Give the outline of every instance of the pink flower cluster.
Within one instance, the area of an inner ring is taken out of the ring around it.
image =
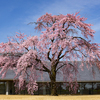
[[[88,68],[88,63],[89,65],[96,64],[100,69],[100,60],[99,62],[100,56],[100,48],[99,44],[95,43],[92,43],[91,40],[94,36],[95,31],[91,29],[91,24],[89,24],[85,23],[86,18],[78,16],[78,13],[73,14],[61,15],[63,14],[57,15],[53,15],[46,13],[46,14],[42,16],[37,20],[35,29],[40,30],[42,34],[38,37],[38,36],[25,37],[27,36],[18,32],[16,36],[9,40],[9,42],[5,43],[0,43],[0,53],[2,54],[0,57],[0,68],[1,66],[0,75],[1,73],[3,78],[4,78],[8,69],[10,69],[14,70],[16,74],[15,79],[19,79],[19,88],[20,90],[23,86],[25,81],[27,82],[26,89],[27,87],[28,93],[33,94],[34,90],[37,90],[37,86],[36,82],[39,76],[35,71],[39,70],[41,75],[46,72],[47,72],[50,78],[50,74],[51,75],[53,67],[55,68],[57,74],[60,68],[62,72],[61,74],[66,82],[67,79],[70,83],[77,80],[76,76],[78,72],[78,65],[77,61],[80,60],[82,61],[80,68],[83,69],[83,65],[85,61]],[[76,87],[74,87],[74,91],[75,91],[77,87],[77,83],[76,82]],[[73,85],[72,84],[70,89],[72,89]],[[63,63],[63,61],[65,62],[67,63]],[[46,63],[50,62],[49,63],[49,64]]]

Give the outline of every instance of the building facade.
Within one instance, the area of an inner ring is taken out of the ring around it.
[[[99,71],[98,67],[94,66],[89,69],[87,69],[87,68],[84,64],[83,71],[79,68],[78,71],[79,73],[77,75],[77,80],[79,87],[78,86],[77,93],[75,94],[79,95],[88,94],[86,95],[91,94],[100,94],[100,69]],[[6,77],[2,79],[0,76],[0,94],[12,95],[16,94],[15,91],[15,89],[13,79],[15,75],[15,74],[12,70],[8,70]],[[36,95],[48,95],[52,94],[50,92],[50,81],[49,77],[47,73],[44,74],[44,79],[39,78],[37,81],[38,86],[38,90],[33,93]],[[64,82],[63,80],[63,76],[57,75],[56,81],[58,82],[56,82],[57,88],[57,92],[60,96],[60,94],[67,95],[71,94],[71,91],[69,91],[69,84],[68,82]],[[20,94],[28,94],[27,91],[28,90],[24,90],[19,93]],[[94,76],[92,72],[93,72],[94,70],[95,74]],[[79,62],[79,66],[81,63],[82,62]],[[66,85],[67,83],[67,87]]]

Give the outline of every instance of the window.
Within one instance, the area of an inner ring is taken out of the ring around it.
[[[6,82],[0,82],[0,94],[6,94]]]

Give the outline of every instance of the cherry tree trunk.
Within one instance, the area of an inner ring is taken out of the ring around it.
[[[59,95],[57,93],[56,80],[56,68],[54,67],[52,67],[50,76],[51,84],[51,95],[55,96]]]

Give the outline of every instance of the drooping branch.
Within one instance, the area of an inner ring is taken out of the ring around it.
[[[34,68],[37,70],[46,72],[50,73],[46,70],[45,70],[38,68]]]
[[[39,62],[41,62],[39,63],[43,65],[42,66],[45,70],[46,72],[50,73],[50,70],[46,67],[45,66],[42,62],[41,60],[36,57],[36,61]]]
[[[58,69],[57,67],[56,72],[61,68],[65,66],[67,64],[65,64],[61,65]]]
[[[34,66],[36,70],[47,72],[48,72],[48,71],[37,67],[37,66],[39,62],[37,62]],[[44,66],[44,65],[43,64],[43,66]]]
[[[84,53],[79,50],[75,49],[73,50],[78,51],[85,57],[87,57]]]
[[[70,52],[76,48],[78,46],[73,46],[71,49],[71,50],[66,51],[60,58],[59,56],[59,60],[63,58],[68,52]]]
[[[60,69],[66,65],[68,64],[64,63],[61,65],[61,66],[56,69],[56,72]],[[74,70],[74,65],[72,63],[68,62],[69,65],[73,67],[72,73]]]
[[[79,39],[83,40],[85,42],[78,45],[82,45],[82,44],[87,46],[88,48],[92,45],[83,38],[81,37],[73,37],[72,39],[76,38]]]
[[[19,46],[20,44],[17,40],[14,40]],[[28,51],[30,50],[28,48],[24,46],[24,48]],[[23,41],[25,40],[23,39],[22,39]]]

